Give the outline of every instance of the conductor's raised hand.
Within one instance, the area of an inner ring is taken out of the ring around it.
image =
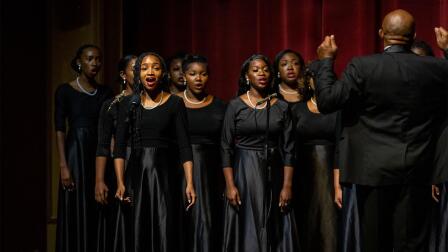
[[[336,56],[338,48],[336,44],[334,35],[329,35],[331,36],[325,36],[324,40],[319,46],[317,50],[318,58],[322,60],[322,59],[329,58],[333,58],[333,60]]]
[[[448,48],[448,31],[442,27],[437,27],[434,29],[435,31],[437,43],[440,49],[445,50],[447,50]]]

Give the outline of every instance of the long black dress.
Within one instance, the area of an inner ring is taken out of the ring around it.
[[[333,170],[335,166],[335,146],[338,129],[338,113],[334,113],[327,115],[312,113],[309,109],[306,102],[300,102],[291,108],[293,117],[296,140],[296,153],[297,165],[294,176],[295,199],[294,206],[299,233],[300,243],[304,251],[336,251],[337,243],[337,211],[334,203]]]
[[[223,167],[233,167],[235,185],[239,192],[242,203],[238,210],[227,201],[225,205],[224,222],[223,247],[222,251],[230,251],[234,252],[245,251],[249,252],[256,251],[298,251],[298,248],[294,215],[289,211],[281,213],[279,206],[279,197],[283,182],[284,165],[294,166],[294,145],[292,137],[292,125],[288,106],[286,102],[279,100],[273,104],[270,111],[269,130],[269,162],[266,162],[264,149],[267,109],[253,109],[243,102],[238,96],[229,103],[224,120],[221,145]]]
[[[95,95],[92,96],[75,90],[70,84],[66,83],[59,86],[55,94],[55,111],[54,118],[56,131],[66,132],[66,119],[68,122],[68,130],[65,141],[65,149],[66,160],[75,184],[75,190],[71,191],[63,190],[61,182],[59,185],[58,212],[56,238],[56,251],[94,251],[96,243],[97,213],[97,205],[94,197],[95,181],[95,155],[97,143],[97,125],[99,113],[103,102],[111,96],[110,90],[105,87],[99,86]]]
[[[111,140],[115,138],[120,103],[125,96],[119,95],[103,103],[100,114],[98,124],[98,143],[96,155],[98,156],[107,157],[107,162],[105,170],[104,179],[109,191],[106,205],[100,205],[99,209],[98,226],[98,233],[97,252],[101,251],[108,252],[126,251],[126,245],[131,237],[127,234],[131,233],[129,224],[130,213],[129,204],[120,204],[114,197],[116,190],[116,178],[113,163],[113,156],[111,152]]]
[[[124,179],[130,181],[132,191],[126,193],[131,197],[133,217],[132,223],[133,231],[130,235],[134,238],[125,251],[159,251],[164,252],[179,251],[178,242],[176,238],[179,228],[173,220],[176,220],[173,198],[179,185],[172,185],[173,174],[177,173],[178,161],[174,157],[179,157],[181,162],[192,161],[192,154],[187,129],[187,120],[185,106],[181,98],[171,95],[166,102],[152,109],[145,109],[140,105],[133,107],[130,99],[123,100],[120,111],[116,137],[116,151],[115,158],[126,158],[126,149],[129,129],[132,133],[131,140],[131,152]],[[179,155],[173,155],[174,148],[179,151]]]
[[[188,127],[193,153],[193,176],[195,188],[197,196],[197,202],[188,213],[188,221],[186,227],[187,240],[188,251],[195,252],[212,252],[219,251],[221,246],[222,232],[222,210],[223,200],[224,180],[221,167],[220,148],[220,139],[223,121],[226,108],[224,102],[215,97],[210,104],[201,108],[187,108],[188,122]]]

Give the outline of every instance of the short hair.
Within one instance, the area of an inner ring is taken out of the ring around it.
[[[166,64],[167,68],[168,66],[168,72],[172,62],[178,59],[180,59],[182,62],[183,60],[187,55],[187,53],[183,52],[178,52],[176,53],[167,59]]]
[[[209,69],[208,68],[208,61],[206,57],[199,55],[186,55],[184,59],[182,61],[182,71],[185,72],[186,72],[192,63],[201,63],[205,65],[208,73]]]

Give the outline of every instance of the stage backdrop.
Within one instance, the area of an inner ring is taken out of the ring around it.
[[[209,91],[225,99],[233,97],[237,89],[237,80],[242,62],[253,53],[263,53],[272,58],[282,49],[289,48],[299,51],[307,61],[314,59],[316,50],[324,35],[335,34],[339,50],[336,66],[337,73],[341,71],[352,57],[380,51],[382,46],[377,34],[383,16],[392,9],[400,8],[410,11],[417,21],[417,37],[430,43],[437,52],[433,28],[439,25],[448,26],[448,0],[279,0],[166,0],[162,1],[130,0],[124,2],[124,13],[123,40],[125,53],[139,53],[145,51],[157,51],[165,58],[179,51],[205,55],[210,61]]]

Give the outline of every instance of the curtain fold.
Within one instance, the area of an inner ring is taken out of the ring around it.
[[[179,51],[204,55],[208,57],[211,71],[208,89],[212,93],[226,100],[236,95],[238,76],[242,62],[253,53],[264,53],[272,59],[282,49],[289,48],[299,51],[307,61],[315,59],[316,50],[324,35],[335,34],[339,49],[335,69],[339,74],[353,57],[382,51],[382,45],[378,33],[383,16],[392,9],[401,8],[407,10],[414,15],[417,25],[417,37],[426,41],[431,45],[438,56],[442,56],[437,48],[433,28],[439,26],[448,27],[448,0],[304,0],[174,0],[157,1],[133,0],[124,2],[124,53],[139,53],[145,51],[156,51],[166,58]]]

